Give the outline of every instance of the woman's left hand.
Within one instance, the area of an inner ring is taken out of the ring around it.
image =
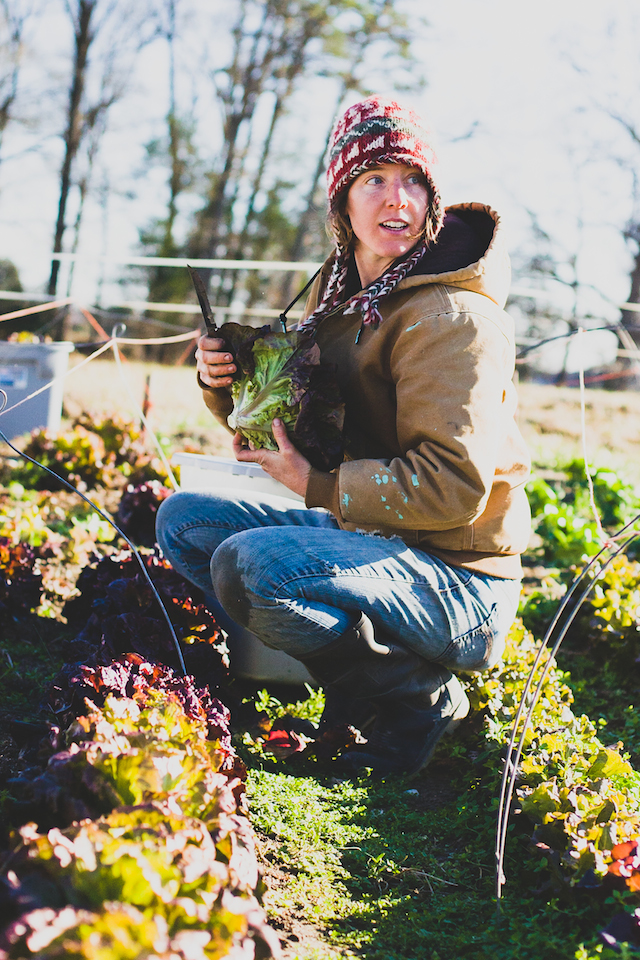
[[[305,498],[311,468],[310,464],[291,442],[287,433],[286,427],[280,419],[275,419],[272,424],[273,435],[278,445],[278,451],[259,449],[253,450],[243,444],[246,442],[239,432],[235,434],[233,441],[233,451],[238,461],[258,463],[269,475],[283,484],[289,489]]]

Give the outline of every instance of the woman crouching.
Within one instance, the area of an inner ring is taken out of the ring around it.
[[[345,460],[330,474],[313,468],[290,441],[281,422],[272,423],[278,451],[250,450],[236,434],[233,443],[237,460],[257,463],[314,509],[299,508],[284,498],[184,493],[172,495],[159,509],[158,541],[177,570],[217,599],[229,616],[269,645],[301,660],[326,691],[322,730],[347,723],[363,731],[368,741],[348,750],[334,763],[343,776],[369,766],[377,773],[416,773],[427,764],[440,737],[469,712],[468,700],[454,672],[481,671],[497,663],[517,607],[521,576],[520,553],[529,537],[529,511],[524,489],[529,459],[515,422],[513,321],[502,310],[511,276],[497,214],[481,204],[465,204],[443,209],[434,176],[435,158],[419,117],[395,102],[373,96],[349,108],[333,128],[328,167],[329,221],[337,246],[312,288],[300,328],[315,336],[323,360],[334,366],[345,403]],[[208,408],[224,425],[233,405],[229,391],[236,365],[223,340],[202,337],[196,354],[200,382]]]

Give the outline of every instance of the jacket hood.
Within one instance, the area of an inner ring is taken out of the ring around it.
[[[467,203],[446,207],[444,224],[437,239],[411,273],[397,285],[398,291],[426,284],[444,284],[475,292],[488,297],[500,307],[504,307],[508,295],[511,278],[510,260],[507,252],[500,215],[489,206],[478,203]]]

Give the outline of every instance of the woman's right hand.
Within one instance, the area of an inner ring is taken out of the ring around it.
[[[233,360],[233,355],[227,351],[225,341],[219,338],[213,338],[206,335],[200,337],[195,355],[197,362],[197,370],[201,381],[208,386],[215,388],[225,388],[231,385],[237,368]]]

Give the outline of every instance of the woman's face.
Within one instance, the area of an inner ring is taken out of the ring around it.
[[[362,263],[368,268],[365,272],[380,269],[371,280],[383,273],[388,265],[414,247],[425,223],[428,203],[428,191],[424,176],[418,168],[399,164],[387,163],[366,170],[353,181],[347,197],[346,208],[354,234],[354,247],[359,270]]]

